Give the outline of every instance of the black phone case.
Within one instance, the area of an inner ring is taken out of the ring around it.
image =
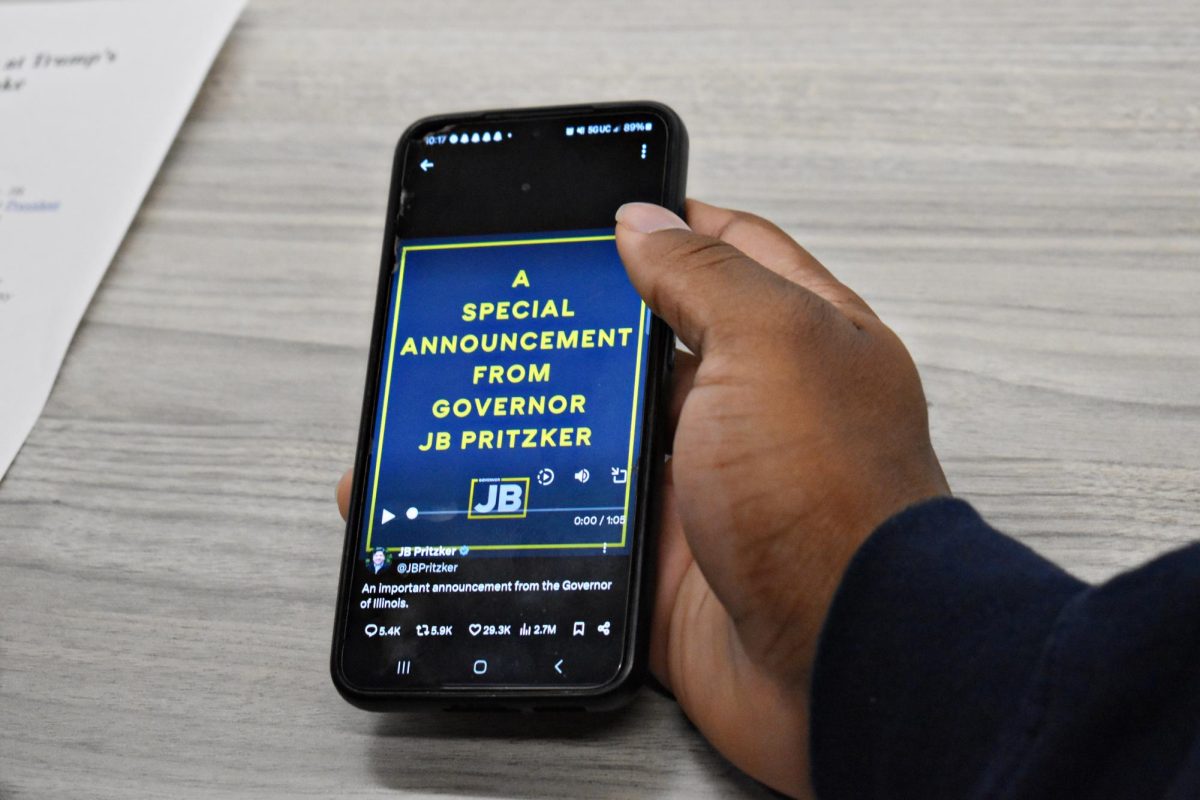
[[[669,107],[651,100],[445,114],[422,118],[411,125],[399,139],[394,155],[389,200],[354,475],[339,582],[331,662],[331,676],[339,693],[350,703],[365,710],[388,711],[437,706],[448,709],[577,710],[601,711],[616,708],[629,701],[645,678],[651,616],[657,536],[651,536],[651,524],[658,519],[658,497],[652,489],[661,481],[665,450],[662,415],[669,388],[675,337],[669,326],[653,315],[647,366],[648,378],[644,410],[643,448],[639,461],[638,507],[636,516],[625,649],[627,656],[614,680],[600,687],[579,688],[547,686],[544,690],[524,686],[515,688],[364,690],[351,686],[341,670],[341,650],[346,630],[349,596],[348,588],[355,563],[379,378],[378,366],[384,339],[390,276],[393,268],[399,193],[406,151],[416,132],[445,124],[496,121],[611,111],[649,111],[663,118],[669,126],[663,205],[683,217],[686,192],[687,132],[680,117]]]

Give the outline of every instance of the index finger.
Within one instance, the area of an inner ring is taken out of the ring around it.
[[[347,518],[348,514],[354,472],[353,468],[347,470],[339,480],[335,491],[335,495],[339,511],[343,519]]]

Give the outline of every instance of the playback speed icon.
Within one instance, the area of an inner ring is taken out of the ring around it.
[[[554,482],[555,476],[554,470],[548,467],[544,467],[537,472],[536,479],[539,486],[549,486]]]

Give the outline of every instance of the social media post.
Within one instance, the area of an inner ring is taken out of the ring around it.
[[[345,641],[355,677],[366,685],[472,684],[538,682],[599,683],[611,677],[621,660],[625,616],[628,558],[576,559],[522,556],[463,560],[455,573],[402,573],[384,567],[378,574],[360,571],[351,594],[352,613]]]
[[[361,553],[368,569],[416,578],[453,575],[463,560],[482,556],[615,555],[629,552],[650,315],[626,277],[610,229],[535,236],[404,241],[399,247],[387,327]]]

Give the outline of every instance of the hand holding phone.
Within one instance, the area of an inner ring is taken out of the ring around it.
[[[662,526],[650,664],[703,734],[736,765],[773,787],[802,797],[811,794],[807,761],[808,685],[819,629],[850,556],[874,525],[911,502],[948,491],[931,446],[919,379],[902,345],[863,302],[778,228],[758,218],[693,202],[687,211],[694,233],[679,218],[645,217],[645,208],[626,208],[616,234],[621,256],[640,295],[654,302],[700,359],[681,354],[670,428],[675,430],[672,476],[661,490]],[[455,695],[456,685],[430,691],[436,702],[462,696],[518,705],[528,701],[587,705],[616,696],[611,687],[633,685],[628,676],[594,695],[591,687],[569,686],[560,696],[522,686],[497,686],[495,692]],[[361,450],[354,485],[338,492],[350,515],[348,545],[357,548],[365,465]],[[335,650],[335,676],[350,598],[344,573]],[[389,708],[412,697],[384,691],[353,701]],[[396,670],[404,680],[417,665],[403,658]],[[355,548],[350,558],[367,570],[365,554]],[[436,628],[418,639],[438,639]]]
[[[796,796],[811,796],[807,760],[809,679],[817,634],[847,560],[876,521],[923,497],[948,491],[930,444],[919,380],[900,342],[855,295],[782,231],[760,218],[691,201],[687,212],[695,232],[665,210],[625,207],[616,235],[622,257],[641,294],[654,298],[702,359],[679,352],[667,427],[676,433],[671,475],[661,487],[662,509],[650,666],[703,734],[733,763],[770,786]],[[339,507],[347,513],[350,493],[349,473],[339,486]],[[803,370],[815,357],[826,368]]]

